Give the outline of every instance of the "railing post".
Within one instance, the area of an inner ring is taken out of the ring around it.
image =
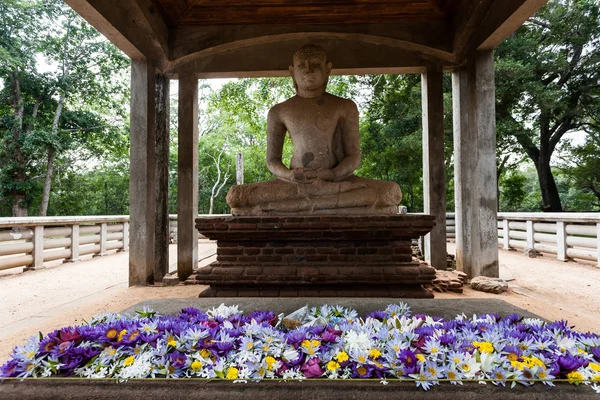
[[[79,224],[74,224],[71,228],[71,256],[70,258],[65,260],[65,262],[74,262],[79,261],[79,239],[80,233],[79,235],[80,229]]]
[[[600,267],[600,222],[596,224],[597,228],[596,230],[597,250],[597,266]]]
[[[531,220],[527,220],[526,223],[526,248],[535,250],[534,243],[535,243],[534,238],[534,232],[533,221]]]
[[[129,222],[124,220],[123,225],[123,246],[122,248],[117,251],[119,252],[123,252],[128,251],[129,247]]]
[[[556,234],[557,256],[558,261],[568,261],[567,254],[567,245],[566,240],[567,236],[566,231],[566,226],[564,221],[556,221]]]
[[[510,230],[509,225],[509,221],[507,218],[503,219],[503,249],[506,250],[510,250],[510,239],[509,232]]]
[[[107,234],[107,223],[101,223],[100,240],[100,249],[99,253],[94,256],[106,256],[107,254],[106,248]]]
[[[32,239],[33,247],[32,253],[33,259],[32,266],[24,268],[24,271],[28,271],[45,268],[43,266],[44,234],[44,225],[35,226],[33,230],[33,235]]]

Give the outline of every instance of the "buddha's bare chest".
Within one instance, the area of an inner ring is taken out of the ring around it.
[[[300,139],[305,138],[331,140],[334,134],[340,118],[337,110],[333,105],[327,104],[320,105],[316,103],[310,104],[303,104],[299,107],[290,107],[283,115],[283,121],[292,139]]]

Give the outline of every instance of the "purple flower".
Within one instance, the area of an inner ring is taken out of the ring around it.
[[[47,337],[43,338],[39,345],[39,354],[42,355],[50,353],[57,345],[57,344],[54,337],[46,336]]]
[[[178,369],[183,368],[185,364],[186,360],[186,355],[179,352],[179,351],[175,351],[169,355],[170,360],[172,366]]]
[[[233,347],[233,343],[229,342],[221,341],[217,342],[216,343],[216,347],[218,354],[222,355],[225,354],[230,351]]]
[[[314,378],[319,377],[323,375],[323,372],[319,364],[319,359],[317,358],[311,358],[305,363],[301,366],[301,370],[307,378]]]
[[[64,372],[66,376],[70,375],[76,368],[83,364],[84,358],[80,356],[72,357],[68,356],[64,356],[59,358],[62,365],[60,370]]]
[[[21,372],[18,367],[19,367],[18,361],[16,359],[12,359],[3,364],[0,370],[0,377],[15,377]]]
[[[330,329],[327,329],[327,330],[323,332],[321,336],[321,340],[324,342],[337,342],[338,339],[341,334],[341,332]]]
[[[400,351],[400,352],[398,356],[399,360],[408,368],[411,368],[415,366],[417,361],[416,354],[412,351],[408,349],[407,349]]]
[[[81,334],[79,332],[76,327],[68,327],[60,330],[58,334],[58,338],[57,342],[60,343],[69,341],[70,342],[77,342],[81,340],[82,338]]]
[[[600,361],[600,347],[594,347],[590,349],[593,355],[596,360],[596,361]]]
[[[369,365],[364,364],[362,365],[358,365],[354,364],[353,367],[353,375],[354,377],[365,378],[370,378],[372,374],[373,370],[373,367]]]
[[[387,314],[383,311],[376,311],[367,315],[367,317],[372,317],[370,318],[376,319],[382,321],[386,319],[387,318]]]
[[[249,321],[253,319],[258,323],[265,322],[266,322],[270,325],[272,325],[276,322],[277,318],[274,312],[268,311],[264,310],[266,311],[258,311],[254,312],[247,316]]]
[[[579,357],[570,355],[561,355],[558,359],[558,364],[560,367],[561,372],[568,373],[576,370],[584,365],[585,360]]]
[[[548,366],[547,371],[548,374],[554,376],[558,376],[560,372],[560,367],[558,363],[559,362],[554,362]]]
[[[456,337],[454,334],[450,333],[446,333],[446,334],[441,335],[439,339],[441,344],[444,345],[448,345],[453,343],[456,341]]]

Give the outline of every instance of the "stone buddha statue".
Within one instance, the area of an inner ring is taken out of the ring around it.
[[[356,104],[351,100],[338,97],[325,92],[332,65],[327,59],[326,50],[314,45],[308,45],[297,50],[293,57],[293,65],[289,67],[297,94],[293,97],[270,108],[267,121],[267,166],[276,178],[270,181],[234,186],[230,189],[226,199],[232,210],[232,215],[304,215],[325,214],[384,215],[397,214],[402,195],[397,183],[359,177],[353,174],[360,164],[359,129],[359,116]],[[286,133],[289,133],[293,146],[293,154],[289,168],[282,163],[282,151]]]

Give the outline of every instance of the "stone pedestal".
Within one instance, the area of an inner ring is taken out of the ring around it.
[[[434,227],[434,217],[427,215],[393,215],[389,216],[332,216],[204,217],[196,219],[196,226],[202,235],[217,241],[217,261],[198,270],[196,278],[200,283],[210,285],[210,288],[201,293],[199,297],[319,297],[323,296],[429,298],[434,296],[420,285],[431,283],[435,276],[435,269],[412,259],[411,240],[429,232]]]

